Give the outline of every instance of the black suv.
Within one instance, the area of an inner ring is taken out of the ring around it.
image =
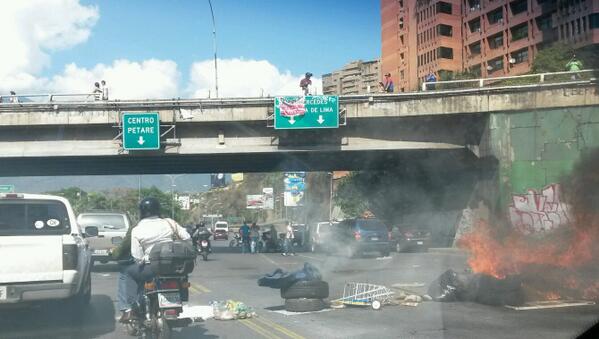
[[[335,249],[344,253],[349,257],[359,256],[365,252],[379,252],[384,256],[389,256],[390,252],[389,241],[389,232],[387,226],[379,220],[374,218],[358,218],[354,219],[348,219],[341,221],[338,225],[334,226],[335,229],[331,239],[335,244]]]

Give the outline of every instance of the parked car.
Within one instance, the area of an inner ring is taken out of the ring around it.
[[[85,212],[78,216],[77,221],[84,231],[89,227],[97,227],[99,236],[88,239],[92,253],[92,262],[98,261],[102,263],[106,263],[113,260],[109,254],[110,249],[117,246],[123,241],[130,226],[130,221],[126,213],[116,212]]]
[[[390,255],[389,240],[389,234],[387,226],[381,221],[375,218],[356,218],[354,219],[346,219],[340,222],[338,225],[334,226],[334,230],[330,237],[332,251],[340,252],[350,257],[359,256],[366,252],[378,252],[384,256]]]
[[[422,251],[427,251],[430,246],[431,233],[427,230],[413,227],[393,227],[391,234],[391,245],[394,250],[398,252],[404,252],[413,250]]]
[[[225,221],[219,221],[214,224],[213,237],[214,240],[228,240],[229,228],[229,224]]]
[[[308,225],[307,236],[307,246],[311,252],[321,251],[326,249],[327,243],[330,242],[330,238],[332,231],[333,224],[327,221],[328,222],[320,222]]]
[[[81,311],[81,307],[89,303],[91,295],[91,252],[85,235],[77,223],[75,215],[69,202],[60,196],[7,193],[0,195],[0,259],[0,307],[10,305],[28,305],[47,300],[64,300],[71,310]],[[97,234],[98,229],[90,229],[90,236]]]

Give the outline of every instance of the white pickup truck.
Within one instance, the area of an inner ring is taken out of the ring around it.
[[[46,300],[61,299],[67,301],[69,306],[80,307],[89,303],[91,295],[91,252],[84,234],[78,225],[72,208],[68,201],[59,196],[7,193],[0,195],[0,309],[4,306],[25,305]]]

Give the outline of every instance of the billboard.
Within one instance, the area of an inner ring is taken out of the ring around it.
[[[274,209],[274,193],[273,188],[263,188],[263,198],[264,204],[263,208],[266,209]]]
[[[234,182],[242,182],[244,179],[244,173],[233,173],[231,176],[231,180]]]
[[[284,185],[285,189],[284,196],[284,205],[290,207],[303,206],[303,202],[305,194],[305,172],[285,172],[284,175]]]
[[[225,187],[226,185],[225,177],[224,173],[217,173],[215,174],[211,174],[211,188]]]
[[[247,195],[246,198],[246,208],[249,209],[263,209],[264,207],[264,196],[261,194],[257,195]]]

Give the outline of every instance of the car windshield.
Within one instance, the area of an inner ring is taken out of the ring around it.
[[[0,236],[5,235],[54,235],[70,233],[70,226],[69,219],[65,205],[57,201],[29,200],[4,200],[0,199]]]
[[[79,218],[79,223],[82,228],[93,226],[98,227],[100,231],[126,230],[127,225],[126,220],[124,215],[116,214],[82,214]]]

